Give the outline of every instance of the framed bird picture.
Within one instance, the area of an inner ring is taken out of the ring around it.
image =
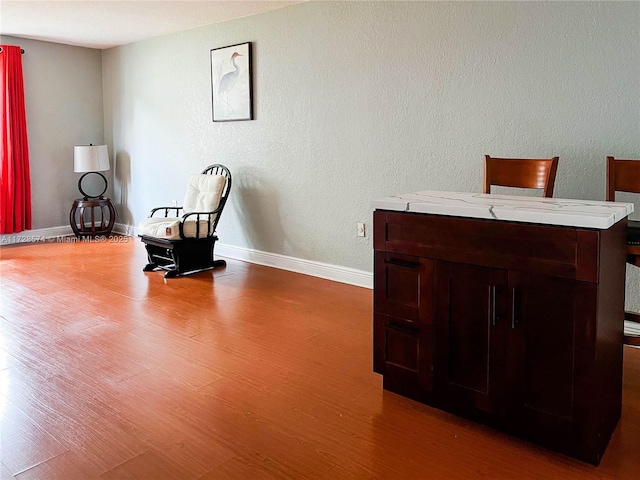
[[[234,45],[210,50],[213,122],[248,120],[253,120],[251,66],[252,62],[251,53],[251,42]]]

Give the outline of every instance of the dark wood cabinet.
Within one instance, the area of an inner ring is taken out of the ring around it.
[[[588,356],[588,339],[594,335],[595,320],[595,308],[585,309],[585,305],[595,305],[596,289],[594,284],[583,284],[564,279],[539,275],[527,275],[520,272],[511,272],[509,285],[510,305],[510,329],[507,345],[510,353],[506,356],[510,366],[508,383],[513,397],[512,408],[524,419],[530,415],[547,417],[547,423],[552,422],[563,424],[575,418],[574,395],[578,387],[576,379],[588,372],[581,371],[582,365],[573,361]],[[590,392],[577,392],[585,395]]]
[[[478,266],[447,262],[436,262],[435,297],[437,301],[435,305],[435,362],[437,366],[436,380],[439,393],[445,403],[455,404],[460,411],[478,409],[486,412],[499,413],[504,410],[503,399],[506,380],[506,336],[508,332],[506,307],[507,271]]]
[[[624,303],[624,239],[626,219],[605,230],[557,227],[378,210],[374,214],[374,371],[383,375],[384,388],[450,412],[487,424],[597,466],[620,416],[622,383],[622,319]]]
[[[510,389],[510,418],[516,431],[525,432],[528,438],[551,448],[598,465],[615,425],[601,425],[608,414],[597,403],[603,398],[599,395],[613,395],[620,400],[616,403],[605,400],[608,409],[619,418],[621,405],[621,383],[612,390],[595,392],[599,382],[590,376],[595,374],[595,347],[598,293],[596,284],[580,282],[540,275],[527,275],[520,272],[511,272],[509,283],[512,325],[507,345],[509,366],[508,385]],[[608,368],[611,372],[622,369],[621,358],[617,358]],[[597,441],[599,436],[606,437],[602,449],[598,448]],[[599,424],[591,423],[597,418]],[[592,429],[588,434],[584,429]]]
[[[374,371],[384,375],[384,388],[420,401],[432,387],[433,357],[432,353],[433,337],[433,262],[427,259],[397,254],[388,254],[384,252],[376,252],[375,289],[374,301],[375,305],[374,350]]]

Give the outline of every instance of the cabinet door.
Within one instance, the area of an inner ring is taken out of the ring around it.
[[[574,281],[547,276],[509,272],[511,332],[509,338],[509,380],[516,417],[527,425],[527,430],[535,429],[541,436],[545,436],[545,429],[560,442],[572,441],[580,433],[571,429],[585,418],[589,402],[597,397],[598,392],[589,392],[586,386],[594,372],[588,370],[595,352],[593,340],[596,334],[597,288],[595,284]]]
[[[498,413],[504,410],[504,396],[506,377],[506,336],[509,327],[506,317],[507,307],[506,296],[508,275],[504,270],[447,262],[436,262],[435,273],[435,291],[436,307],[434,320],[435,336],[435,356],[434,363],[436,395],[444,402],[456,410],[472,412],[477,409],[492,413]]]
[[[432,390],[433,314],[433,262],[427,259],[404,255],[375,251],[374,287],[374,371],[384,375],[384,388],[415,399],[422,399],[422,393]]]

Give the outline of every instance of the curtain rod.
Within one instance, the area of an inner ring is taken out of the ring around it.
[[[21,54],[24,54],[25,52],[25,50],[21,48],[20,50]],[[0,54],[2,51],[2,47],[0,47]]]

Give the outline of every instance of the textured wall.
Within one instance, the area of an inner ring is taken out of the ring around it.
[[[33,229],[57,227],[69,224],[69,213],[73,200],[79,196],[77,184],[80,174],[73,173],[73,145],[93,143],[103,143],[102,73],[102,54],[100,50],[76,47],[6,36],[1,36],[0,43],[20,46],[26,51],[22,58],[31,174]]]
[[[187,176],[214,161],[228,165],[234,176],[234,191],[218,228],[222,243],[371,271],[372,263],[371,237],[355,238],[356,221],[365,221],[371,233],[371,198],[420,190],[481,191],[482,155],[536,157],[561,156],[555,196],[588,199],[605,199],[605,155],[640,159],[640,3],[628,2],[312,2],[105,51],[103,61],[105,92],[105,136],[117,152],[116,197],[123,222],[136,225],[152,207],[183,196]],[[208,50],[245,41],[254,41],[254,122],[212,123]],[[635,275],[629,295],[640,305],[639,276]]]

